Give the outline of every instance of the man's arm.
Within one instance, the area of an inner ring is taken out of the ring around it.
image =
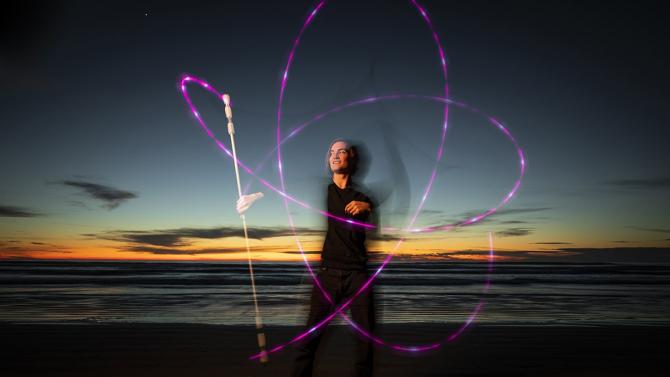
[[[369,202],[359,201],[350,201],[345,207],[345,213],[355,216],[366,211],[371,212],[372,208],[371,204]]]

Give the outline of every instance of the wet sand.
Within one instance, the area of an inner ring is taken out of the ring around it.
[[[185,324],[71,324],[45,325],[1,324],[0,331],[5,348],[0,365],[1,376],[219,376],[287,376],[292,350],[283,351],[270,356],[270,362],[264,365],[248,360],[248,356],[257,351],[255,332],[252,327]],[[621,326],[617,327],[566,327],[488,326],[475,324],[454,341],[434,351],[414,355],[402,354],[383,348],[376,349],[376,376],[572,376],[666,376],[669,369],[664,362],[665,344],[670,337],[670,327]],[[318,354],[316,376],[324,377],[347,376],[351,360],[352,335],[347,327],[329,326]],[[378,333],[387,339],[401,343],[427,342],[446,338],[456,328],[443,325],[412,325],[394,325],[381,326]],[[272,327],[267,330],[269,343],[273,345],[289,339],[299,329],[288,327]]]

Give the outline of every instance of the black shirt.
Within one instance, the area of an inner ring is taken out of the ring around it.
[[[366,236],[365,228],[357,226],[328,217],[328,226],[321,256],[323,266],[332,268],[348,270],[365,270],[368,258],[365,244]],[[352,183],[343,189],[332,183],[328,185],[327,204],[327,211],[337,217],[350,219],[360,222],[368,222],[370,211],[364,211],[355,216],[344,212],[345,207],[352,201],[360,201],[372,204],[370,198],[358,190],[358,186]]]

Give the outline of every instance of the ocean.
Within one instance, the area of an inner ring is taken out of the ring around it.
[[[485,290],[488,262],[432,261],[392,261],[373,284],[379,322],[392,324],[413,323],[458,324],[464,322],[480,301],[485,302],[474,323],[502,325],[562,326],[651,325],[667,326],[670,322],[670,266],[608,263],[562,263],[498,262],[493,264],[490,289]],[[0,323],[189,323],[235,325],[254,325],[254,311],[247,262],[92,261],[0,260]],[[295,262],[255,262],[254,267],[260,311],[266,325],[302,325],[306,318],[312,284],[304,264]],[[332,323],[341,324],[339,317]]]

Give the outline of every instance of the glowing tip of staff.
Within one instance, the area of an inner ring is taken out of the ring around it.
[[[227,94],[223,94],[222,97],[222,99],[224,103],[226,106],[230,106],[230,96]]]

